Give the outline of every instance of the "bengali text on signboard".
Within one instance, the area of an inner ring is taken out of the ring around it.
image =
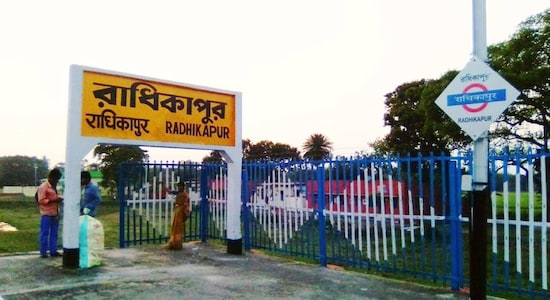
[[[119,139],[127,139],[160,142],[228,146],[235,146],[235,125],[236,109],[235,95],[160,82],[155,82],[122,76],[88,71],[84,71],[83,78],[81,129],[82,136],[101,137]]]

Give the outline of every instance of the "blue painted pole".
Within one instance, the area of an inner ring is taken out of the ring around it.
[[[208,174],[209,168],[203,164],[203,168],[201,169],[200,184],[200,196],[201,200],[200,211],[200,238],[202,243],[206,243],[207,239],[208,225],[208,211],[209,211],[207,195],[208,187]]]
[[[244,242],[244,248],[247,252],[251,250],[250,239],[250,222],[249,213],[250,215],[248,204],[249,195],[248,194],[248,174],[246,170],[247,169],[243,169],[242,174],[242,203],[243,225],[244,237],[243,235]]]
[[[119,247],[124,249],[125,245],[124,233],[125,231],[125,220],[124,215],[126,211],[126,200],[124,194],[126,179],[125,175],[123,171],[126,164],[122,164],[119,168],[119,183],[117,189],[117,196],[119,203]]]
[[[459,217],[461,213],[461,189],[457,187],[461,187],[460,177],[457,175],[459,171],[455,162],[451,162],[449,165],[449,182],[451,183],[449,187],[450,214],[449,219],[451,230],[451,289],[456,292],[460,289],[462,282],[462,258],[463,256],[462,245],[461,222]]]
[[[324,168],[322,163],[320,163],[317,169],[317,180],[318,184],[317,203],[318,224],[319,238],[319,249],[320,265],[325,268],[327,264],[327,256],[326,233],[326,228],[324,212],[325,204]]]

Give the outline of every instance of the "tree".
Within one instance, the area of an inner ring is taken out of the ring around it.
[[[253,144],[250,139],[243,139],[242,144],[243,158],[246,158],[248,153],[250,152],[250,148]]]
[[[209,155],[210,156],[207,156],[203,157],[202,162],[203,163],[219,164],[223,163],[223,159],[219,151],[211,151]]]
[[[275,160],[289,159],[290,160],[296,160],[301,158],[300,153],[300,151],[295,147],[293,147],[287,144],[280,143],[276,143],[274,144],[273,144],[270,150],[270,157]]]
[[[548,141],[550,137],[550,9],[529,18],[520,24],[519,28],[510,40],[493,46],[488,49],[490,65],[522,93],[519,99],[512,104],[497,121],[492,134],[507,142],[514,141],[537,147],[543,151],[550,151]],[[547,162],[543,167],[538,160],[535,164],[535,183],[538,188],[542,187],[542,182],[541,166],[546,170],[546,199],[550,200],[550,191],[549,187],[550,175],[550,162]],[[547,213],[550,214],[550,201],[547,205]]]
[[[299,159],[301,158],[300,153],[298,149],[287,144],[279,143],[274,143],[271,141],[264,140],[255,144],[248,139],[243,139],[242,143],[243,155],[243,160],[262,161],[268,160]],[[202,163],[223,163],[223,158],[218,151],[212,151],[209,155],[203,158]]]
[[[15,156],[10,156],[0,157],[0,186],[35,186],[39,184],[40,179],[45,178],[49,170],[48,161],[45,157],[41,159],[34,157],[22,156],[19,155]]]
[[[255,161],[264,160],[269,160],[270,156],[269,155],[270,148],[273,146],[273,142],[265,140],[264,140],[255,144],[253,143],[250,144],[247,150],[244,154],[244,159],[247,160],[257,160]]]
[[[303,146],[305,152],[303,157],[314,160],[320,160],[329,157],[332,149],[332,142],[330,142],[328,138],[321,134],[312,134],[305,142]]]
[[[300,159],[300,153],[297,148],[291,146],[287,144],[279,143],[274,143],[271,141],[263,140],[255,144],[246,139],[243,143],[243,156],[244,160],[260,161],[271,160],[296,159]]]
[[[496,125],[492,131],[492,135],[507,140],[518,140],[548,150],[548,140],[550,136],[550,79],[550,8],[543,12],[529,18],[520,24],[518,31],[508,41],[488,47],[489,63],[494,69],[522,93],[519,99],[512,104],[497,121]]]
[[[397,87],[396,90],[386,95],[385,105],[387,108],[384,118],[385,125],[390,127],[390,131],[385,137],[374,142],[370,145],[378,152],[405,155],[412,152],[427,155],[431,152],[448,152],[453,148],[459,148],[470,142],[469,138],[461,131],[460,127],[435,105],[434,101],[458,73],[457,71],[449,71],[438,80],[421,80],[403,84]]]
[[[509,144],[520,141],[543,148],[548,149],[548,140],[550,136],[550,85],[547,80],[550,76],[550,9],[542,13],[527,19],[509,41],[488,47],[489,64],[515,87],[522,91],[522,97],[510,106],[492,127],[490,133],[493,145],[505,140]],[[393,92],[386,95],[387,112],[384,117],[385,125],[390,127],[390,133],[370,145],[378,152],[401,154],[412,152],[420,152],[424,154],[431,152],[449,151],[449,149],[463,148],[470,143],[470,139],[460,130],[458,126],[439,109],[434,102],[444,89],[456,75],[458,71],[449,71],[437,80],[422,80],[401,85]]]
[[[127,145],[99,145],[94,148],[93,153],[95,157],[99,158],[99,169],[103,175],[103,179],[99,184],[104,188],[108,188],[111,193],[116,191],[119,181],[119,167],[122,163],[129,162],[137,162],[135,163],[143,162],[148,159],[147,151],[142,150],[139,146]]]
[[[550,136],[550,71],[550,8],[542,13],[529,18],[521,24],[518,30],[509,41],[488,47],[488,64],[522,93],[519,99],[509,106],[490,129],[491,143],[494,147],[500,143],[519,146],[523,144],[539,147],[548,152],[548,140]],[[386,125],[390,126],[390,133],[371,145],[378,151],[404,154],[409,151],[419,151],[424,153],[465,147],[470,141],[448,117],[437,108],[434,101],[448,84],[456,75],[456,71],[450,71],[437,80],[420,81],[402,85],[386,96],[387,113],[384,118]],[[545,168],[550,175],[550,162]],[[547,210],[550,214],[550,204]]]

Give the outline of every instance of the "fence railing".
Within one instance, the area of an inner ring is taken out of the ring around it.
[[[320,161],[243,163],[243,240],[245,249],[264,249],[316,261],[321,265],[336,264],[399,275],[448,285],[455,290],[469,285],[469,217],[472,198],[470,193],[461,191],[462,175],[472,172],[471,154],[453,156],[438,155],[398,157],[369,157]],[[547,236],[549,227],[547,205],[546,156],[539,153],[504,153],[500,154],[490,153],[491,213],[487,220],[489,245],[487,286],[490,293],[512,293],[521,297],[548,298],[548,249]],[[186,181],[194,195],[192,215],[186,225],[186,240],[226,239],[226,169],[224,165],[151,164],[146,166],[149,176],[127,181],[121,195],[126,200],[121,207],[121,247],[150,242],[167,242],[171,216],[171,197],[153,198],[149,192],[137,193],[138,198],[129,198],[148,182],[155,181],[153,174],[169,185],[179,181]],[[162,191],[160,185],[155,191]]]

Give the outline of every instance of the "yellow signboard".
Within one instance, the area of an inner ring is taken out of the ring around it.
[[[83,72],[83,84],[81,130],[83,136],[163,142],[206,145],[235,146],[236,142],[235,122],[236,114],[235,95],[160,82],[156,82],[121,76],[88,71]]]

